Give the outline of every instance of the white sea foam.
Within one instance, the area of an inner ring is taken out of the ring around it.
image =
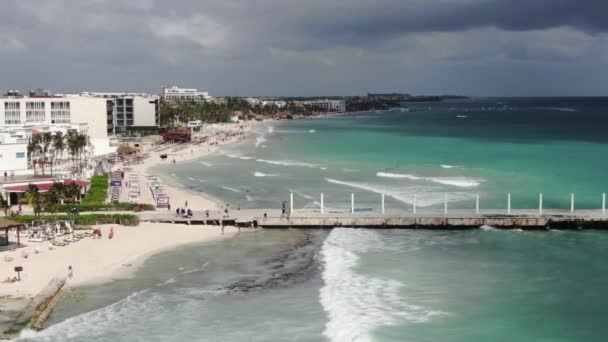
[[[254,159],[254,157],[246,156],[238,154],[224,153],[223,154],[227,157],[232,159],[236,159],[249,160]]]
[[[196,179],[192,177],[187,177],[187,179],[191,181],[195,181]]]
[[[233,188],[225,186],[221,186],[221,188],[232,192],[238,193],[242,192],[240,190]]]
[[[314,198],[311,196],[298,191],[293,189],[289,189],[289,191],[302,197],[309,200],[313,200]]]
[[[342,171],[345,173],[359,172],[361,170],[353,169],[343,169]]]
[[[255,147],[258,147],[267,141],[268,140],[264,137],[266,136],[260,136],[256,137]]]
[[[409,174],[399,174],[387,172],[378,172],[376,175],[380,177],[391,178],[404,178],[414,180],[418,180],[423,179],[425,178]]]
[[[468,115],[458,115],[455,117],[460,118],[468,118]]]
[[[279,175],[277,174],[267,174],[260,172],[254,172],[254,176],[257,177],[275,177]]]
[[[308,131],[310,132],[308,133],[316,133],[316,130],[312,129]]]
[[[375,184],[371,183],[349,182],[328,178],[325,180],[331,183],[364,190],[380,194],[384,194],[404,203],[413,205],[414,194],[416,197],[416,203],[418,207],[427,207],[443,203],[445,193],[439,189],[434,187],[409,186],[405,187],[398,187],[391,185]],[[454,202],[473,199],[475,195],[471,193],[463,192],[450,192],[447,201]]]
[[[458,168],[459,166],[445,164],[441,164],[440,167],[442,168],[449,169],[454,168]]]
[[[475,187],[480,185],[482,180],[478,180],[466,178],[445,178],[437,177],[435,178],[426,178],[429,180],[433,182],[460,187]]]
[[[378,172],[376,175],[380,177],[391,178],[403,178],[413,180],[423,180],[441,184],[454,186],[459,187],[475,187],[480,185],[483,180],[479,179],[475,179],[463,177],[425,177],[409,174],[402,174],[382,172]]]
[[[365,230],[351,230],[343,228],[335,228],[326,239],[321,250],[321,256],[324,266],[322,277],[325,285],[320,289],[320,301],[328,317],[323,334],[331,341],[337,342],[348,341],[371,341],[371,332],[379,327],[396,325],[404,321],[415,323],[424,323],[442,312],[428,310],[420,306],[407,303],[400,295],[400,290],[405,284],[395,280],[376,278],[355,272],[355,268],[359,262],[359,252],[365,252],[370,242],[379,240],[376,232]]]
[[[200,164],[205,165],[203,166],[211,167],[213,164],[203,161],[200,161]]]
[[[298,166],[303,167],[316,168],[321,167],[321,165],[312,163],[308,163],[296,161],[280,160],[279,161],[273,160],[257,159],[256,161],[270,164],[274,165],[289,166]]]
[[[26,340],[54,341],[71,340],[98,340],[109,332],[115,330],[117,324],[131,320],[135,317],[149,316],[155,307],[162,307],[164,300],[163,296],[153,293],[149,293],[150,289],[146,289],[131,294],[123,299],[110,305],[72,317],[38,332],[30,330],[25,330],[20,333],[19,337]]]
[[[573,108],[563,107],[538,107],[535,109],[546,110],[554,111],[571,112],[577,112],[579,111]]]

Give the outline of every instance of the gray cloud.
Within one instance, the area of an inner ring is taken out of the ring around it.
[[[119,89],[155,91],[162,85],[174,83],[208,89],[216,95],[286,95],[347,94],[398,90],[416,93],[461,93],[475,95],[557,95],[562,94],[601,95],[608,77],[608,21],[602,18],[608,11],[608,2],[601,0],[355,0],[348,1],[328,0],[293,1],[289,0],[132,0],[127,2],[118,0],[7,0],[0,15],[0,88],[20,88],[45,87],[60,91]]]

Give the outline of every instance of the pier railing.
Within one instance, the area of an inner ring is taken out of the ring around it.
[[[459,208],[451,209],[449,206],[449,193],[445,192],[443,198],[443,205],[442,209],[417,206],[417,196],[414,194],[411,199],[412,201],[409,208],[404,207],[399,210],[391,210],[390,213],[419,215],[420,216],[441,214],[448,215],[511,215],[515,216],[526,215],[577,215],[602,216],[606,215],[606,193],[602,193],[601,198],[601,205],[596,209],[576,209],[575,204],[575,193],[570,194],[570,209],[558,209],[544,208],[543,203],[543,193],[538,194],[538,208],[514,209],[512,206],[512,197],[511,193],[506,193],[506,207],[500,208],[486,208],[482,209],[480,203],[480,193],[475,193],[475,204],[474,208],[467,209]],[[314,213],[320,214],[335,213],[354,213],[364,214],[361,209],[356,207],[355,196],[354,192],[350,194],[350,210],[346,209],[339,210],[326,207],[324,193],[320,193],[319,197],[318,208],[312,208],[308,206],[302,209],[295,208],[294,197],[294,193],[290,193],[289,200],[289,206],[286,210],[289,214]],[[368,212],[385,214],[389,213],[386,207],[386,194],[381,194],[379,201],[379,209],[365,208]]]

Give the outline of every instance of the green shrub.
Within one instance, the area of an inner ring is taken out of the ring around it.
[[[80,212],[103,211],[135,211],[139,206],[139,204],[124,202],[114,202],[112,203],[94,203],[72,204],[68,204],[49,206],[43,209],[46,212],[63,212],[70,213],[73,208],[77,208]],[[154,211],[155,207],[150,204],[141,204],[143,211]]]
[[[58,215],[42,215],[37,217],[33,215],[19,215],[11,217],[12,220],[22,223],[28,223],[35,220],[44,220],[48,221],[61,220],[70,220],[74,217],[75,225],[88,226],[103,224],[119,224],[129,226],[135,226],[139,224],[139,218],[137,215],[127,214],[97,214],[75,215],[69,215],[62,214]]]

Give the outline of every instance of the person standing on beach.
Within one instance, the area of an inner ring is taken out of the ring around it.
[[[170,203],[167,203],[167,207],[170,212],[171,209],[171,207]]]
[[[69,278],[73,278],[73,270],[71,264],[68,268],[68,276]]]
[[[185,204],[186,209],[188,206],[188,202],[186,199]]]

